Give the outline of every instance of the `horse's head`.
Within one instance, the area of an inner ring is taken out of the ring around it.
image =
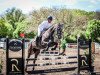
[[[57,24],[56,24],[54,28],[55,28],[54,32],[55,30],[55,33],[57,39],[61,39],[62,37],[63,24],[59,24],[61,23]]]
[[[61,40],[62,36],[63,24],[61,24],[59,23],[57,27],[57,34],[59,40],[60,38]]]
[[[63,24],[61,24],[59,23],[56,28],[58,40],[59,39],[63,38],[62,37],[62,36]]]

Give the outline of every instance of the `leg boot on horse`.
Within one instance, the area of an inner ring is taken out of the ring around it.
[[[55,46],[50,50],[56,50],[58,43],[56,42],[49,42],[47,48],[46,47],[45,51],[48,51],[49,47]]]
[[[50,49],[52,50],[56,50],[56,49],[58,45],[58,43],[56,42],[52,42],[52,45],[54,45],[54,47]]]

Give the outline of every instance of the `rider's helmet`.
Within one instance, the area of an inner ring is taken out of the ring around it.
[[[51,20],[54,18],[52,16],[47,16],[49,17],[46,19]]]

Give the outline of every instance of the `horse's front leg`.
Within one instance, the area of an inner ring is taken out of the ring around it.
[[[36,50],[34,59],[33,63],[34,65],[40,52],[40,50]],[[35,67],[36,66],[33,66],[33,71]]]
[[[62,52],[58,55],[66,55],[65,52],[66,47],[65,49],[64,47],[63,52]]]
[[[50,47],[55,46],[50,50],[56,50],[56,49],[58,45],[58,43],[56,42],[49,42],[47,47],[46,50],[47,52],[49,48]]]
[[[51,43],[50,41],[47,45],[46,49],[43,51],[48,51],[50,46],[51,46],[52,41]]]
[[[32,45],[30,43],[28,46],[28,52],[27,59],[30,58],[32,51]],[[27,67],[26,65],[25,71],[27,71]],[[27,65],[28,63],[28,59],[26,63]]]
[[[58,43],[56,42],[52,42],[53,47],[54,46],[51,50],[56,50],[56,49],[58,45]]]

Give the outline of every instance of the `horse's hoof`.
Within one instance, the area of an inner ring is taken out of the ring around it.
[[[45,52],[45,50],[42,51]]]
[[[52,51],[56,49],[54,48],[51,49]]]
[[[63,56],[66,56],[66,54],[63,54]]]
[[[66,56],[66,54],[63,54],[63,56]]]

